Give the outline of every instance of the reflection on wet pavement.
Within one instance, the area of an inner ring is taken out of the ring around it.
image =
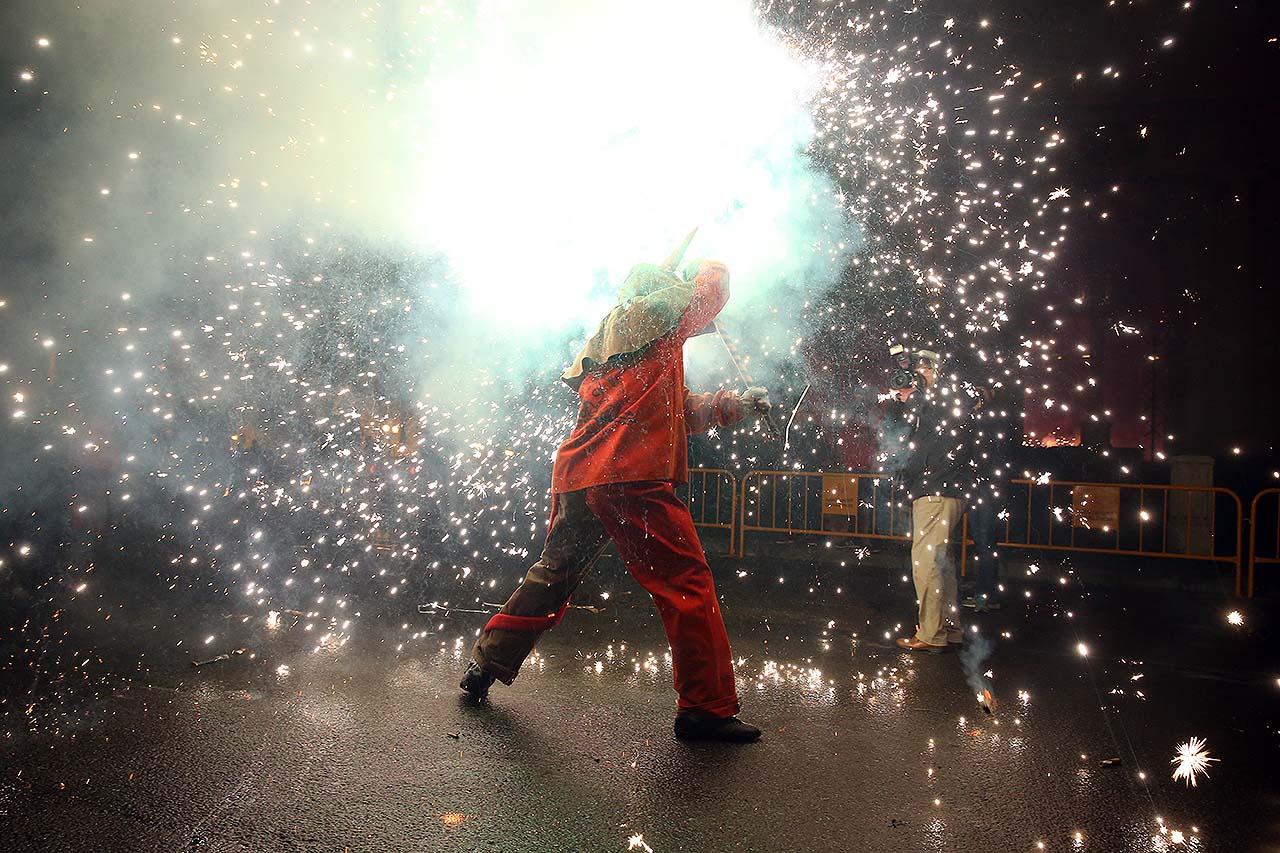
[[[1219,658],[1223,642],[1211,626],[1178,621],[1189,640],[1176,654],[1140,640],[1146,627],[1119,594],[1094,595],[1087,624],[1053,603],[965,618],[967,632],[997,639],[983,674],[999,698],[996,714],[986,713],[969,686],[957,654],[915,657],[882,638],[898,630],[903,607],[894,584],[845,579],[856,598],[820,600],[739,586],[725,590],[744,717],[767,732],[761,744],[739,747],[685,745],[672,738],[671,662],[657,618],[641,601],[574,615],[545,638],[512,687],[497,685],[482,708],[459,700],[455,685],[482,616],[403,624],[346,643],[315,645],[302,626],[265,625],[245,641],[252,651],[199,669],[156,667],[147,682],[122,687],[99,698],[94,724],[63,734],[9,732],[1,803],[15,836],[28,846],[89,850],[92,837],[133,839],[137,849],[991,850],[1261,850],[1276,818],[1264,817],[1277,789],[1265,776],[1275,728],[1245,707],[1261,707],[1258,690],[1276,690],[1255,668],[1263,664],[1244,655],[1233,663]],[[1171,778],[1170,758],[1191,737],[1204,737],[1215,759],[1195,788]],[[1163,608],[1165,618],[1194,619],[1195,606]],[[418,641],[397,652],[401,627]]]

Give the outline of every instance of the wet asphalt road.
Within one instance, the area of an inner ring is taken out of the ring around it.
[[[603,614],[574,611],[543,643],[513,688],[497,685],[486,708],[460,702],[455,685],[480,615],[403,616],[431,634],[401,651],[378,624],[364,626],[349,646],[312,652],[295,627],[246,634],[247,654],[196,670],[161,637],[116,642],[119,668],[146,646],[148,673],[74,710],[61,733],[9,731],[0,765],[0,836],[4,850],[111,851],[808,851],[1099,851],[1280,849],[1280,666],[1273,651],[1277,608],[1215,594],[1059,587],[1052,569],[1024,583],[1033,596],[964,622],[994,644],[980,671],[990,671],[1001,706],[994,718],[980,711],[957,655],[915,657],[895,650],[884,637],[909,628],[913,600],[898,571],[713,558],[738,665],[744,717],[766,729],[763,741],[751,746],[683,745],[670,734],[674,702],[659,620],[616,562],[606,559],[576,599],[600,604],[599,590],[614,591]],[[1194,789],[1169,778],[1175,745],[1202,736],[1218,762]],[[1245,626],[1227,624],[1229,609],[1241,610]]]

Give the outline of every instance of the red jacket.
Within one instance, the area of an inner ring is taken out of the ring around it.
[[[578,420],[570,436],[558,449],[553,469],[552,492],[563,493],[611,483],[660,480],[687,483],[687,433],[703,433],[713,425],[726,426],[743,418],[746,408],[735,393],[723,391],[694,395],[684,385],[683,345],[688,338],[707,327],[728,300],[728,271],[724,266],[707,264],[698,275],[689,308],[674,329],[632,360],[588,372],[578,390],[580,401]]]

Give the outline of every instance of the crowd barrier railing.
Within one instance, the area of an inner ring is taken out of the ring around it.
[[[737,554],[744,554],[746,532],[813,533],[832,536],[905,541],[910,539],[910,508],[905,491],[884,474],[807,472],[794,471],[751,471],[744,476],[741,489]]]
[[[1263,497],[1280,496],[1280,489],[1268,490],[1253,500],[1247,586],[1245,582],[1244,517],[1242,501],[1233,491],[1218,487],[1020,479],[1008,483],[1000,547],[1220,562],[1235,566],[1235,594],[1252,596],[1255,563],[1280,563],[1280,529],[1276,533],[1276,547],[1269,556],[1256,557],[1257,509]],[[733,518],[723,518],[724,490],[735,479],[726,469],[692,469],[689,501],[697,525],[731,530],[730,554],[745,555],[746,533],[767,532],[910,542],[910,505],[906,491],[882,474],[768,470],[747,472],[730,502]],[[970,539],[966,514],[961,540],[961,574],[967,571]]]
[[[1249,552],[1250,556],[1247,580],[1247,596],[1252,597],[1254,593],[1255,567],[1259,564],[1273,564],[1280,563],[1280,488],[1269,488],[1259,492],[1251,502],[1249,527],[1250,533]],[[1263,531],[1271,543],[1266,556],[1259,556],[1259,525],[1265,521],[1266,525]],[[1274,501],[1276,510],[1264,517],[1259,515],[1259,506],[1264,501]]]
[[[729,555],[734,555],[735,532],[737,515],[738,481],[730,470],[713,468],[690,468],[688,474],[687,501],[695,526],[727,530],[729,534]]]
[[[1005,535],[998,544],[1005,547],[1221,562],[1235,565],[1235,593],[1241,596],[1244,566],[1242,501],[1233,491],[1219,487],[1020,479],[1009,482],[1004,508]],[[967,565],[966,542],[962,549],[962,566]]]

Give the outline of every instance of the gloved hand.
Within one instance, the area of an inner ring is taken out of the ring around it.
[[[754,386],[746,389],[739,397],[749,411],[759,415],[767,415],[772,408],[767,389],[763,387]]]

